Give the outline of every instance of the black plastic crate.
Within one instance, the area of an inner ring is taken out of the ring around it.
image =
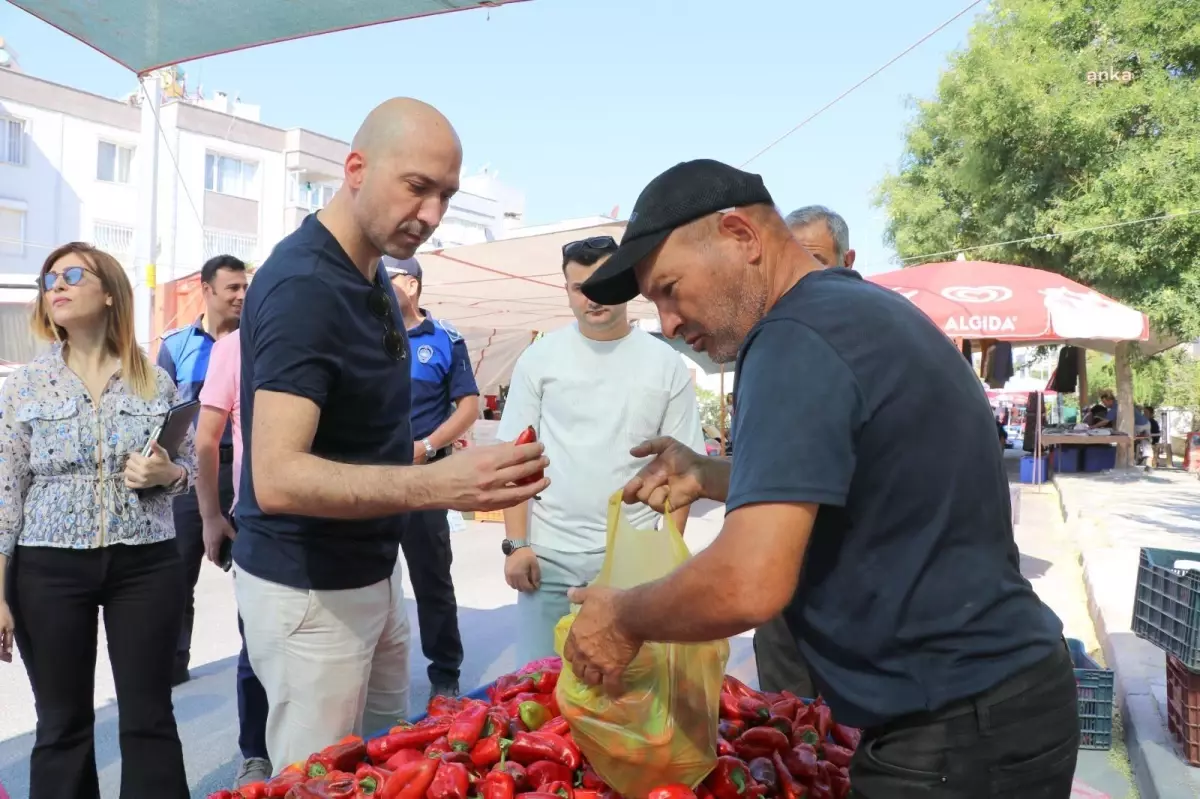
[[[1200,562],[1200,553],[1150,548],[1142,548],[1140,558],[1132,623],[1132,629],[1135,634],[1177,658],[1185,668],[1200,671],[1200,570],[1175,569],[1175,561],[1186,560]]]
[[[1075,639],[1067,639],[1073,663],[1078,695],[1078,714],[1081,734],[1079,748],[1084,749],[1109,750],[1112,745],[1113,708],[1113,671],[1102,668],[1089,657],[1082,642]]]

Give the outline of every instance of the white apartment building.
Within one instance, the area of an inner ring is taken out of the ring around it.
[[[296,228],[304,216],[327,203],[340,184],[348,143],[302,129],[283,130],[258,122],[259,109],[219,93],[211,99],[187,98],[169,74],[164,80],[164,100],[157,117],[160,134],[157,179],[157,243],[155,259],[158,283],[192,274],[211,256],[228,252],[251,262],[261,262],[282,237]],[[0,275],[36,274],[46,255],[58,244],[75,239],[90,241],[127,261],[132,258],[139,213],[139,180],[142,113],[135,94],[125,101],[109,99],[0,67]],[[504,237],[507,229],[521,224],[525,199],[486,171],[463,177],[463,190],[455,197],[431,247],[478,243]]]

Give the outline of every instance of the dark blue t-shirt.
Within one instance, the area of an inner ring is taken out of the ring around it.
[[[990,406],[980,381],[952,342],[915,306],[899,294],[863,281],[852,269],[831,269],[807,275],[776,303],[746,338],[737,362],[735,451],[726,512],[754,503],[814,503],[820,505],[795,597],[783,613],[818,686],[841,722],[868,728],[915,712],[932,711],[989,689],[1061,648],[1062,624],[1021,575],[1012,525],[1009,491]]]
[[[241,404],[244,459],[236,514],[239,532],[232,553],[238,567],[262,579],[302,589],[335,590],[363,587],[388,578],[394,567],[405,517],[401,515],[367,520],[343,520],[263,513],[254,493],[252,439],[255,391],[283,392],[310,400],[322,409],[310,452],[317,457],[342,463],[407,465],[412,463],[413,445],[410,423],[410,377],[408,359],[395,360],[384,350],[385,322],[371,313],[367,300],[374,287],[386,292],[399,331],[404,327],[393,289],[381,265],[374,283],[366,279],[315,215],[310,215],[297,230],[281,241],[256,274],[247,293],[240,330],[242,350]]]
[[[452,413],[452,403],[479,394],[466,343],[455,327],[448,322],[434,319],[426,314],[425,319],[415,327],[407,331],[410,345],[412,388],[412,422],[414,439],[421,440],[431,435]]]

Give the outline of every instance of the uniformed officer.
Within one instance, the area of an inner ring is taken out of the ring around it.
[[[205,313],[192,324],[163,333],[156,364],[167,372],[177,385],[181,403],[198,399],[207,371],[211,349],[215,340],[238,330],[247,284],[246,264],[232,255],[219,255],[207,261],[201,269],[200,277],[205,305]],[[185,570],[186,605],[173,674],[173,686],[187,682],[194,613],[194,593],[204,556],[203,527],[195,488],[175,498],[173,508],[177,542]],[[219,489],[222,513],[228,514],[233,500],[233,456],[231,427],[227,425],[220,443]]]
[[[422,270],[416,258],[400,261],[384,256],[385,266],[396,290],[409,337],[412,386],[412,429],[414,440],[414,464],[429,463],[451,454],[454,442],[463,436],[479,415],[479,394],[465,341],[450,322],[436,320],[418,306],[422,287]],[[457,617],[457,606],[451,574],[452,554],[446,510],[412,512],[401,542],[416,597],[422,650],[429,662],[428,673],[432,695],[456,696],[463,653]]]

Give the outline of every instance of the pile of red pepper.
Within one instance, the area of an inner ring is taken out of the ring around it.
[[[809,703],[787,692],[776,694],[757,691],[726,675],[721,691],[717,766],[704,781],[696,795],[704,799],[706,787],[714,799],[737,799],[766,796],[784,799],[845,799],[850,793],[848,770],[851,758],[859,743],[861,732],[835,722],[829,707],[819,698]]]
[[[586,763],[558,709],[554,694],[562,662],[544,661],[537,671],[504,676],[488,689],[488,700],[434,698],[421,722],[393,727],[387,734],[367,741],[351,736],[289,767],[273,779],[210,795],[208,799],[364,799],[620,799]],[[766,796],[788,799],[844,799],[850,790],[846,770],[859,733],[834,723],[827,707],[820,700],[808,705],[794,696],[762,694],[727,676],[722,689],[719,751],[716,768],[695,791],[681,785],[667,785],[652,792],[649,799],[755,799]]]

